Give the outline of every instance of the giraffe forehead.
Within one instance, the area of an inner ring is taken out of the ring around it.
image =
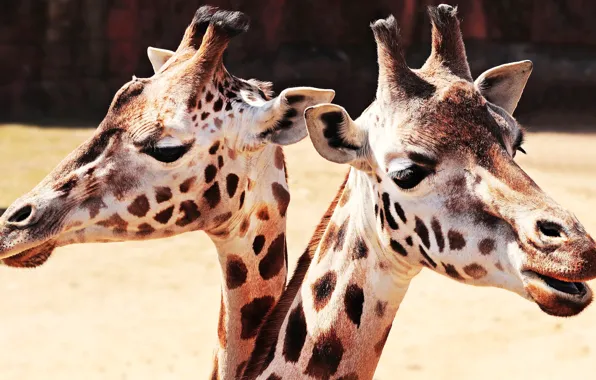
[[[382,120],[379,126],[390,134],[392,140],[399,140],[400,144],[417,146],[434,153],[444,153],[448,151],[472,150],[478,153],[484,151],[489,145],[496,144],[506,149],[518,138],[519,127],[513,118],[502,110],[488,103],[471,82],[463,81],[450,76],[433,77],[420,72],[428,81],[433,83],[437,89],[434,95],[426,99],[417,99],[391,104],[380,103],[372,109],[379,113]]]

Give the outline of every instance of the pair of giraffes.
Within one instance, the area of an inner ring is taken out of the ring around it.
[[[36,188],[13,203],[0,220],[0,258],[8,266],[35,267],[46,261],[56,247],[75,243],[155,239],[196,230],[205,230],[216,246],[224,279],[213,378],[278,379],[371,379],[395,315],[412,279],[424,266],[466,284],[506,288],[536,303],[544,312],[559,316],[577,315],[591,302],[592,292],[584,282],[596,277],[596,244],[573,215],[547,196],[513,160],[523,141],[523,131],[512,116],[533,66],[528,60],[499,66],[472,80],[455,8],[442,4],[428,9],[432,25],[432,53],[421,69],[409,69],[404,58],[397,25],[393,16],[372,23],[378,54],[379,74],[376,98],[356,121],[341,107],[330,103],[335,92],[306,87],[286,89],[273,98],[270,83],[236,78],[227,72],[221,59],[230,39],[249,28],[245,14],[204,7],[199,9],[175,52],[152,48],[147,51],[156,74],[147,79],[134,78],[119,90],[96,133],[60,163]],[[317,228],[287,287],[286,213],[290,198],[282,145],[294,144],[309,135],[318,154],[331,161],[351,165],[349,173]]]

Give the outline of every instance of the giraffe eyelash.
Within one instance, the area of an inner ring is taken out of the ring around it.
[[[433,174],[433,170],[421,166],[415,165],[410,166],[410,167],[397,171],[390,173],[389,175],[395,184],[401,189],[406,191],[414,188],[420,184],[424,179]]]
[[[189,144],[180,146],[162,147],[158,147],[153,144],[151,146],[144,148],[141,152],[148,155],[152,157],[158,161],[165,163],[172,163],[176,161],[189,151],[191,145]]]
[[[521,130],[516,139],[516,140],[513,145],[513,157],[515,157],[515,153],[518,151],[524,154],[528,154],[522,146],[524,144],[525,140],[525,136],[523,130]]]

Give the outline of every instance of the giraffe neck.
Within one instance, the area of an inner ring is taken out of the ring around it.
[[[412,279],[420,271],[420,266],[415,266],[387,251],[386,246],[378,239],[371,183],[363,173],[352,169],[345,185],[336,196],[337,206],[332,204],[327,221],[323,221],[322,236],[310,254],[311,260],[303,279],[292,300],[287,303],[276,335],[271,338],[269,355],[258,358],[253,354],[244,377],[265,379],[272,375],[293,378],[299,378],[308,375],[318,379],[327,379],[331,377],[367,379],[372,378],[395,315]],[[276,307],[272,317],[279,313],[282,307]],[[290,290],[297,273],[288,286]]]
[[[287,274],[286,227],[285,213],[289,199],[280,202],[278,192],[281,185],[287,191],[287,182],[285,176],[285,166],[280,169],[271,164],[275,160],[274,156],[283,155],[280,147],[267,147],[256,162],[249,163],[256,168],[250,176],[245,193],[245,200],[239,215],[231,219],[228,224],[208,233],[216,245],[222,274],[222,290],[218,329],[218,345],[211,378],[224,379],[237,379],[253,349],[257,334],[268,313],[278,300],[284,288]],[[271,167],[278,173],[272,174],[262,167]]]

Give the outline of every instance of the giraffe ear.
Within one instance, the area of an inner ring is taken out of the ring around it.
[[[366,143],[366,132],[355,123],[343,107],[333,104],[321,104],[307,109],[305,113],[306,124],[312,143],[319,154],[327,160],[338,163],[348,163],[354,165],[359,158]]]
[[[335,94],[334,90],[327,90],[308,87],[288,88],[281,92],[279,96],[267,102],[259,111],[259,118],[266,121],[259,128],[263,128],[259,134],[260,137],[277,144],[282,145],[288,145],[293,144],[305,138],[308,134],[306,128],[304,117],[304,112],[306,108],[317,104],[329,102],[334,98]]]
[[[155,73],[157,73],[162,66],[174,55],[174,52],[169,50],[156,48],[152,47],[147,47],[147,54],[152,66]]]
[[[505,109],[508,113],[512,114],[517,106],[532,70],[533,65],[531,61],[527,60],[501,65],[487,70],[476,79],[475,86],[488,101]]]

